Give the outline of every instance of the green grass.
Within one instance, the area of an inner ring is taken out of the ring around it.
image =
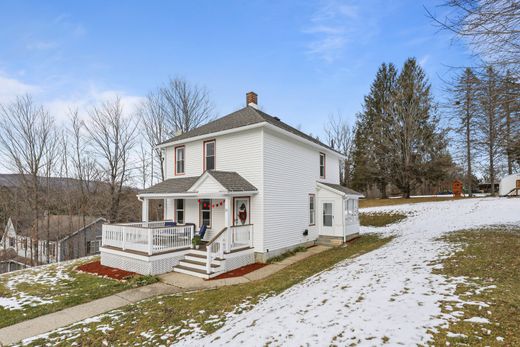
[[[446,346],[448,341],[451,345],[488,346],[520,346],[520,228],[514,229],[502,229],[483,229],[459,232],[446,236],[445,240],[459,245],[463,249],[443,261],[443,269],[436,271],[449,277],[462,276],[467,278],[466,284],[457,284],[456,293],[465,301],[476,301],[488,303],[489,307],[480,307],[476,305],[465,305],[461,308],[456,308],[456,303],[450,302],[444,302],[442,306],[445,313],[450,313],[449,306],[456,310],[462,311],[463,315],[459,320],[440,330],[434,337],[433,345]],[[489,320],[490,324],[480,324],[463,321],[472,317],[481,317]],[[455,337],[447,337],[448,332],[466,335]],[[488,286],[486,290],[477,290]],[[504,338],[502,343],[497,338]]]
[[[407,218],[406,214],[395,212],[375,212],[365,213],[361,212],[359,216],[360,221],[360,225],[365,226],[381,227],[389,225],[395,223],[399,222]]]
[[[99,322],[72,325],[65,331],[51,334],[47,340],[32,341],[34,345],[41,345],[45,343],[67,345],[74,343],[81,345],[117,345],[132,344],[169,345],[179,339],[182,335],[191,333],[195,325],[208,333],[212,333],[223,325],[227,314],[231,312],[239,312],[250,309],[260,300],[265,297],[279,294],[290,287],[317,273],[327,269],[340,261],[371,251],[389,242],[392,238],[381,238],[377,235],[364,235],[345,247],[332,248],[289,266],[266,278],[258,281],[208,290],[161,297],[149,300],[117,310],[103,316]],[[104,333],[97,330],[99,328],[104,329]],[[159,337],[166,335],[164,340]]]
[[[460,198],[456,199],[452,197],[445,197],[439,196],[441,197],[416,197],[408,199],[403,198],[381,199],[359,199],[359,207],[362,208],[375,207],[386,206],[390,206],[404,204],[413,204],[418,203],[431,202],[450,201],[464,199],[469,199],[467,198]]]
[[[126,281],[118,281],[85,273],[76,272],[73,268],[88,261],[80,260],[77,261],[28,269],[0,276],[0,297],[9,298],[20,300],[24,296],[51,301],[51,303],[38,304],[33,306],[28,302],[19,309],[8,309],[0,306],[0,328],[33,318],[97,299],[128,289],[156,282],[158,278],[150,276],[136,276]],[[55,283],[52,281],[58,278]],[[89,258],[88,262],[93,261]]]
[[[304,252],[307,251],[307,248],[302,246],[299,246],[278,256],[271,258],[266,262],[269,264],[279,262],[283,260],[300,252]]]

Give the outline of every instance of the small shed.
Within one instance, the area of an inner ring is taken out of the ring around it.
[[[458,180],[454,180],[452,184],[452,190],[455,198],[460,198],[463,193],[463,185],[462,181]]]
[[[503,177],[500,182],[499,189],[499,195],[502,196],[519,196],[520,194],[520,173],[516,173],[518,174],[514,174]]]

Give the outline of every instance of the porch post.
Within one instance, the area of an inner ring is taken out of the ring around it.
[[[226,233],[226,240],[225,251],[229,253],[231,246],[231,239],[232,235],[231,228],[231,217],[232,219],[231,212],[231,198],[226,196],[225,201],[225,227],[227,228]]]
[[[149,220],[149,200],[148,198],[144,198],[142,202],[142,221],[144,225],[147,225],[147,223]]]

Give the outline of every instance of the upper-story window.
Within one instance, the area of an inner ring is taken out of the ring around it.
[[[319,162],[320,166],[319,171],[320,169],[320,178],[325,178],[326,170],[325,171],[326,161],[326,157],[324,153],[320,153],[320,160]]]
[[[184,146],[180,146],[175,148],[175,175],[181,175],[185,173],[185,148]]]
[[[216,165],[216,144],[215,140],[210,140],[212,141],[208,141],[204,142],[204,171],[207,170],[214,170]]]

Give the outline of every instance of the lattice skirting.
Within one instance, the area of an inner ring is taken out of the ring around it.
[[[255,257],[254,250],[245,251],[239,252],[235,255],[233,253],[225,255],[225,272],[227,272],[255,262]]]
[[[104,249],[101,249],[101,264],[105,266],[117,268],[145,275],[156,275],[171,272],[174,266],[178,265],[179,261],[182,260],[187,252],[183,251],[173,253],[147,257],[130,254],[126,254],[122,252]]]

